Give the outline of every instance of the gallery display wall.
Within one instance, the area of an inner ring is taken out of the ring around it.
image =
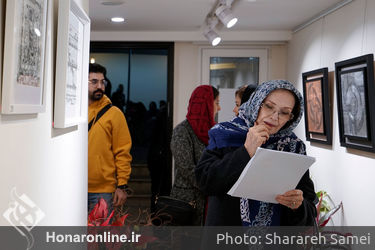
[[[44,74],[45,102],[45,110],[38,113],[0,115],[0,156],[1,160],[0,191],[1,200],[0,205],[1,216],[0,217],[0,226],[10,226],[9,221],[1,215],[6,211],[10,211],[11,205],[19,204],[19,200],[15,199],[15,194],[19,197],[28,197],[34,204],[29,203],[30,207],[37,206],[43,214],[38,225],[53,225],[57,226],[74,225],[86,225],[87,209],[87,121],[71,127],[62,129],[53,128],[55,67],[55,55],[57,40],[57,10],[59,1],[48,1],[47,31],[46,33]],[[87,13],[89,0],[75,0]],[[82,114],[87,117],[87,105],[82,105]],[[87,95],[83,95],[83,103],[87,103]],[[2,0],[0,5],[4,8],[4,1]],[[15,190],[13,197],[11,197],[12,190]],[[4,76],[10,72],[3,72]]]
[[[340,145],[338,116],[335,72],[335,63],[368,54],[375,54],[375,2],[371,0],[357,0],[319,20],[304,29],[294,33],[288,47],[288,79],[297,84],[298,88],[302,91],[302,73],[322,68],[328,67],[328,73],[332,86],[331,100],[332,108],[332,145],[326,145],[315,142],[306,142],[308,154],[317,158],[317,161],[311,169],[311,175],[317,190],[323,190],[327,191],[336,204],[343,202],[343,208],[333,218],[333,225],[368,226],[375,226],[375,219],[371,214],[375,203],[372,192],[375,188],[373,177],[375,173],[375,153],[371,153],[361,150],[344,147]],[[296,131],[299,137],[305,140],[305,125],[302,121]]]

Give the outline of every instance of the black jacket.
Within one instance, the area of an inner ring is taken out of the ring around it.
[[[229,147],[211,150],[206,149],[196,167],[195,172],[198,185],[204,194],[209,196],[208,208],[205,226],[238,226],[242,225],[240,214],[240,199],[236,197],[230,197],[227,193],[240,176],[243,170],[250,159],[250,157],[244,146],[238,148]],[[296,188],[303,191],[304,200],[302,205],[298,209],[294,210],[281,205],[281,225],[305,226],[309,226],[313,225],[316,214],[316,210],[314,202],[316,200],[316,196],[313,183],[309,176],[308,170],[301,179]]]

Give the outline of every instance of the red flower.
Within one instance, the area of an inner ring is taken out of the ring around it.
[[[88,226],[123,226],[128,215],[129,214],[126,214],[120,217],[118,217],[110,224],[109,224],[114,214],[114,211],[110,212],[112,213],[107,217],[108,213],[108,206],[106,202],[103,198],[100,198],[100,199],[90,213],[88,217]]]
[[[108,217],[108,206],[106,202],[103,198],[101,198],[90,213],[88,217],[88,226],[90,226],[90,233],[93,234],[103,233],[104,232],[101,226],[124,226],[125,221],[129,214],[126,214],[122,216],[116,216],[110,224],[110,222],[114,215],[114,210]],[[135,244],[136,247],[145,246],[149,242],[153,242],[158,239],[152,236],[146,235],[141,235],[138,240]],[[121,249],[123,243],[117,242],[106,242],[105,245],[106,249],[116,250]],[[121,231],[125,230],[125,233],[129,238],[131,234],[131,228],[127,227],[123,229],[117,228],[118,229],[112,228],[109,229],[112,234],[121,234]],[[99,243],[93,242],[88,244],[88,249],[95,249],[95,250],[100,248]]]

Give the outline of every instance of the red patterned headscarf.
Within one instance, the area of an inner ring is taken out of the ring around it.
[[[208,131],[211,127],[215,125],[214,116],[213,118],[214,108],[214,97],[213,90],[212,86],[208,85],[201,85],[196,88],[193,92],[191,96],[189,101],[188,112],[186,117],[194,132],[201,141],[206,145],[208,145],[208,141],[209,139],[208,135]]]

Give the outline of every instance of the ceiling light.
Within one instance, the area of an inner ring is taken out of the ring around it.
[[[112,17],[111,20],[113,22],[120,23],[125,21],[126,20],[122,17]]]
[[[216,9],[215,13],[216,15],[220,20],[227,28],[231,28],[232,27],[236,24],[238,20],[233,14],[230,8],[230,6],[225,5],[221,5]]]
[[[205,21],[207,23],[203,26],[204,30],[203,35],[208,39],[210,43],[214,46],[218,45],[221,41],[220,37],[215,31],[220,20],[228,29],[234,26],[238,20],[233,14],[231,10],[232,3],[236,0],[216,0],[215,6],[211,10],[207,15]]]
[[[221,41],[221,39],[219,35],[213,30],[209,28],[208,30],[204,32],[204,36],[208,39],[212,46],[217,46]]]
[[[221,41],[221,39],[219,35],[214,30],[219,21],[218,20],[215,16],[211,16],[206,18],[206,27],[203,33],[207,40],[208,39],[212,46],[217,46]]]

